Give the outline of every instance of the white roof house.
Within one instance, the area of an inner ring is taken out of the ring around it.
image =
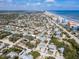
[[[40,43],[39,46],[41,52],[44,53],[46,52],[46,44],[44,43]]]
[[[48,46],[49,50],[52,52],[56,50],[56,46],[51,44],[51,45]]]
[[[33,59],[33,56],[31,55],[23,54],[19,56],[19,59]]]
[[[56,55],[57,50],[55,45],[51,44],[48,46],[49,51],[54,55]]]
[[[0,49],[1,49],[6,46],[5,45],[4,43],[0,43]]]
[[[33,59],[32,55],[28,55],[28,53],[32,50],[28,49],[24,49],[26,50],[22,50],[22,52],[20,52],[19,57],[19,59]]]
[[[13,57],[18,56],[18,53],[14,52],[11,52],[6,55],[6,56],[11,58],[15,58]]]
[[[39,34],[36,38],[42,41],[45,41],[46,40],[46,36],[42,34]]]
[[[45,43],[41,43],[40,42],[39,47],[42,48],[46,47],[46,44]]]
[[[55,32],[56,37],[59,37],[57,38],[61,37],[61,33],[62,32],[59,31]]]
[[[60,30],[58,29],[60,28],[55,28],[54,30],[55,32]]]
[[[61,51],[59,52],[63,53],[64,52],[64,48],[63,47],[58,49]]]

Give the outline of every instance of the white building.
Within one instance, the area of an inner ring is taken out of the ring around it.
[[[26,51],[24,49],[19,55],[19,59],[33,59],[33,56],[32,55],[28,55]]]
[[[8,59],[14,59],[17,55],[18,57],[18,53],[14,52],[11,52],[6,55],[6,56],[10,58]]]
[[[51,43],[48,47],[49,51],[53,53],[53,55],[55,55],[57,51],[56,46],[52,44]]]
[[[4,43],[0,43],[0,49],[1,49],[6,46],[5,45]]]

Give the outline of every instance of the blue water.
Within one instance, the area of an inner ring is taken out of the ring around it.
[[[54,13],[58,15],[62,16],[71,20],[78,21],[79,23],[79,10],[64,10],[58,11],[54,11],[50,10],[52,11],[48,11]]]

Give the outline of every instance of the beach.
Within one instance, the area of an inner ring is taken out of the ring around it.
[[[74,21],[79,22],[79,11],[77,10],[78,11],[74,10],[71,11],[67,10],[60,10],[56,11],[55,9],[55,11],[51,10],[49,12],[53,13],[62,17],[66,19]]]

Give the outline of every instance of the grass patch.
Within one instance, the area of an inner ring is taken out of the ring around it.
[[[32,58],[35,59],[40,56],[40,53],[36,51],[33,51],[28,54],[30,54],[34,57]]]

